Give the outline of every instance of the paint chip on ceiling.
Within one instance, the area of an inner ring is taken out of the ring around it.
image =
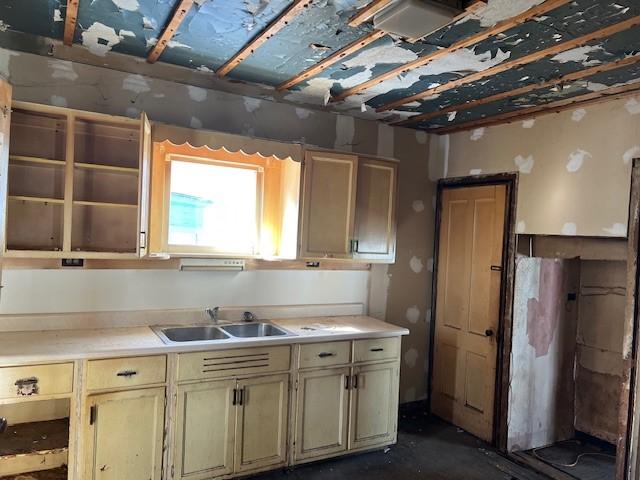
[[[520,14],[544,2],[546,0],[488,0],[486,6],[480,8],[471,14],[467,15],[456,23],[458,25],[471,20],[475,20],[479,21],[482,27],[491,27],[500,22]]]
[[[580,63],[586,67],[598,65],[603,62],[595,58],[592,58],[590,54],[603,51],[603,47],[600,45],[586,45],[567,50],[551,57],[551,60],[562,64],[572,62]]]
[[[133,11],[137,11],[139,8],[139,4],[137,0],[112,0],[112,1],[116,6],[117,7],[122,10]]]
[[[92,54],[99,56],[104,56],[116,45],[120,42],[121,38],[112,27],[109,27],[99,22],[94,22],[87,30],[83,31],[81,35],[83,44]]]

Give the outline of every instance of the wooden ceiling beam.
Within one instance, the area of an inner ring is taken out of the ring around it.
[[[582,46],[591,41],[602,39],[640,25],[640,16],[636,16],[629,19],[571,40],[566,42],[560,43],[548,48],[534,52],[526,56],[509,61],[501,63],[495,66],[472,74],[444,84],[437,87],[428,89],[413,95],[401,98],[376,109],[377,112],[382,112],[390,110],[402,105],[429,97],[494,75],[532,63],[548,56],[555,55],[574,48]]]
[[[71,46],[74,38],[77,21],[79,2],[81,0],[67,0],[64,29],[63,40],[64,45]]]
[[[616,61],[592,67],[575,72],[547,81],[524,86],[516,89],[500,93],[487,97],[463,103],[454,105],[431,112],[424,113],[419,115],[413,116],[404,120],[392,123],[395,126],[405,126],[433,119],[449,113],[469,110],[479,106],[491,103],[513,97],[517,97],[533,91],[560,85],[598,74],[614,70],[635,64],[640,62],[640,54],[639,54]]]
[[[166,48],[189,11],[194,4],[194,0],[180,0],[172,16],[158,39],[157,43],[149,53],[147,59],[150,64],[156,62]]]
[[[252,54],[261,46],[283,28],[295,17],[311,4],[313,0],[295,0],[263,30],[230,59],[216,71],[216,75],[221,78],[225,76]]]
[[[351,17],[348,22],[348,25],[352,27],[356,27],[360,25],[369,19],[393,1],[391,0],[372,0],[369,4],[357,11],[356,14]]]
[[[461,40],[446,48],[441,49],[412,61],[404,64],[367,81],[353,87],[345,90],[330,100],[333,102],[341,101],[350,96],[406,73],[411,70],[427,64],[450,53],[460,49],[469,47],[482,41],[499,34],[543,14],[569,3],[574,0],[546,0],[545,2],[530,9],[510,19],[498,23],[492,27],[468,38]]]
[[[330,55],[316,64],[308,68],[299,74],[284,82],[277,86],[278,91],[286,90],[297,84],[310,78],[318,74],[340,60],[360,50],[371,43],[385,36],[385,32],[378,30],[373,31]]]
[[[436,128],[426,130],[430,133],[439,134],[447,134],[470,130],[482,127],[488,127],[536,117],[542,115],[552,113],[558,113],[562,111],[592,104],[613,100],[640,93],[640,81],[617,87],[612,87],[607,89],[553,102],[545,105],[540,105],[498,115],[483,119],[463,123],[446,127]]]

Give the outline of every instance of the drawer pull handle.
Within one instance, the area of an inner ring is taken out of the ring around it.
[[[232,404],[233,406],[237,405],[238,390],[235,387],[233,390],[233,397]]]
[[[337,355],[335,353],[327,352],[322,352],[317,355],[321,358],[324,358],[333,356]]]
[[[347,375],[345,377],[345,389],[348,390],[350,389],[350,377],[351,376]]]
[[[39,393],[38,378],[36,377],[30,377],[26,378],[18,379],[14,384],[17,388],[17,392],[16,392],[18,396],[25,396],[36,395]]]
[[[126,371],[118,372],[116,376],[129,378],[136,375],[139,372],[131,370],[127,370]]]
[[[371,348],[370,351],[373,352],[380,352],[384,351],[384,348],[380,347],[376,347],[378,348]]]
[[[357,389],[358,387],[358,376],[357,374],[353,376],[353,382],[352,380],[353,389]]]

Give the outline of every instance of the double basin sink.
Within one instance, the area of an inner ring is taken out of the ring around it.
[[[234,338],[248,338],[282,336],[290,336],[292,334],[281,328],[269,323],[261,322],[249,323],[221,325],[166,327],[154,327],[153,329],[165,343],[199,342],[206,341],[222,341]]]

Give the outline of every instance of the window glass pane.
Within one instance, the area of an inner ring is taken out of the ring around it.
[[[169,228],[169,245],[208,247],[222,252],[237,253],[257,253],[257,202],[258,174],[256,170],[251,169],[190,162],[171,161]]]

